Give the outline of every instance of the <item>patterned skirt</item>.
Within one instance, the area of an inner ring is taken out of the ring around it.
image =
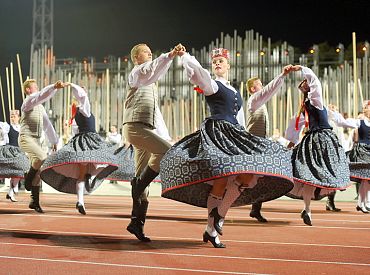
[[[115,153],[117,158],[118,164],[118,169],[108,176],[107,180],[126,181],[131,181],[131,180],[135,175],[135,170],[134,153],[133,146],[129,146],[128,148],[121,147],[117,149]]]
[[[319,200],[336,190],[345,190],[350,184],[350,176],[348,164],[344,150],[340,144],[337,137],[333,131],[329,129],[321,129],[323,130],[310,132],[305,135],[302,140],[293,150],[292,158],[294,181],[295,187],[286,196],[297,199],[302,199],[302,187],[306,184],[322,189],[328,189],[326,190],[316,190],[313,199]]]
[[[256,185],[252,188],[246,188],[232,206],[238,206],[272,200],[284,195],[293,188],[291,160],[291,152],[276,142],[255,136],[245,131],[244,127],[232,124],[226,121],[207,119],[202,124],[200,130],[185,137],[170,148],[161,161],[160,170],[162,182],[162,196],[174,200],[201,207],[207,207],[207,198],[212,187],[211,183],[214,179],[242,174],[252,174],[260,176]]]
[[[129,146],[128,148],[121,147],[117,149],[115,153],[119,164],[118,169],[116,170],[107,177],[107,180],[118,181],[131,181],[135,174],[136,169],[135,168],[134,150],[133,146]],[[160,182],[160,178],[159,175],[152,181],[156,182]]]
[[[42,166],[40,175],[42,180],[60,192],[76,194],[76,185],[79,175],[81,165],[87,166],[87,174],[91,175],[93,180],[91,184],[92,186],[90,193],[97,189],[107,176],[117,169],[118,165],[116,157],[114,154],[114,147],[105,142],[97,133],[89,132],[76,135],[64,146],[58,151],[47,158]],[[86,189],[84,193],[88,193]]]
[[[350,161],[349,167],[350,171],[350,177],[352,181],[360,183],[362,179],[363,180],[367,180],[370,181],[370,146],[369,144],[361,143],[355,143],[351,151],[347,152],[349,161]]]
[[[24,174],[30,169],[30,162],[24,152],[20,150],[20,148],[15,146],[9,145],[0,146],[0,178],[24,178]]]

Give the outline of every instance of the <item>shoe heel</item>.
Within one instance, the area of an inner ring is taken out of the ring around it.
[[[208,239],[206,235],[204,233],[203,236],[203,241],[204,243],[208,243]]]

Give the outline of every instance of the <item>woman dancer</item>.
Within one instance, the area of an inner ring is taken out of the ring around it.
[[[19,181],[23,178],[25,173],[29,170],[30,166],[29,161],[26,155],[21,151],[19,147],[11,145],[9,145],[17,140],[10,142],[8,133],[11,131],[11,126],[5,122],[0,122],[0,178],[10,178],[10,183],[9,190],[5,198],[8,199],[12,202],[17,202],[15,195],[18,191],[18,187]]]
[[[286,138],[291,142],[289,148],[298,143],[300,131],[304,125],[309,128],[298,145],[294,147],[292,157],[294,181],[294,187],[287,196],[298,199],[304,199],[304,208],[301,213],[301,217],[305,224],[312,226],[312,219],[310,205],[312,199],[318,200],[337,190],[344,190],[350,185],[349,170],[344,150],[339,143],[338,139],[328,122],[327,110],[323,105],[321,84],[319,80],[312,70],[303,66],[297,65],[292,68],[296,71],[301,70],[304,78],[298,87],[304,96],[300,111],[296,119],[289,126],[286,132]]]
[[[77,199],[76,208],[80,214],[86,215],[84,200],[84,194],[89,194],[99,187],[105,177],[118,168],[118,164],[114,152],[115,148],[107,143],[96,133],[95,126],[95,118],[90,109],[90,105],[87,93],[83,88],[75,84],[71,83],[72,91],[74,96],[80,104],[72,114],[78,128],[78,133],[64,146],[55,154],[48,157],[41,169],[41,178],[52,187],[61,192],[68,193],[77,194]],[[92,176],[97,176],[92,180]]]
[[[242,109],[242,99],[240,93],[228,83],[228,73],[230,69],[230,58],[228,50],[220,48],[212,51],[212,71],[216,76],[216,80],[212,79],[209,72],[203,68],[196,59],[183,51],[179,53],[191,83],[198,85],[203,92],[207,103],[210,108],[211,116],[203,121],[199,130],[185,137],[170,148],[161,161],[162,196],[168,198],[197,206],[208,208],[208,224],[203,235],[203,242],[210,241],[215,248],[225,248],[224,244],[220,242],[218,234],[223,235],[222,226],[229,207],[250,204],[256,201],[268,201],[286,194],[293,186],[292,182],[291,155],[289,151],[279,144],[250,134],[244,129],[244,117]],[[241,118],[241,126],[238,122],[237,118]]]
[[[363,109],[364,119],[354,119],[350,118],[346,119],[330,105],[329,108],[329,118],[338,126],[358,129],[358,141],[354,144],[352,149],[347,153],[350,161],[349,167],[350,169],[350,176],[351,180],[360,184],[358,194],[358,200],[356,210],[368,214],[370,210],[370,186],[369,182],[370,178],[370,100],[363,101]]]

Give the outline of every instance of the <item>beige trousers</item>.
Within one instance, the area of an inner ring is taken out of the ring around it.
[[[27,154],[28,158],[30,159],[31,165],[35,170],[39,170],[40,168],[47,156],[47,153],[43,151],[43,150],[40,143],[40,139],[25,135],[19,135],[18,141],[19,143],[20,149]],[[32,183],[33,186],[40,186],[40,171],[38,171]]]

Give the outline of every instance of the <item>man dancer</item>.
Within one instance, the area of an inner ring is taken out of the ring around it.
[[[31,191],[31,201],[28,208],[34,209],[36,212],[43,213],[43,211],[39,203],[40,182],[39,169],[47,156],[47,153],[42,150],[40,139],[43,130],[52,145],[52,150],[56,151],[58,141],[58,137],[47,115],[42,103],[51,98],[55,94],[58,89],[64,88],[66,84],[60,81],[47,86],[40,91],[39,90],[35,79],[27,79],[23,85],[23,90],[26,95],[26,97],[21,107],[21,112],[19,140],[19,146],[28,156],[31,163],[31,167],[25,178],[25,186],[26,190]]]
[[[257,77],[250,78],[247,82],[247,90],[251,95],[247,103],[247,109],[248,113],[246,127],[247,131],[252,134],[260,137],[267,138],[269,134],[269,121],[267,109],[265,103],[269,100],[279,91],[282,86],[284,82],[285,76],[291,72],[292,65],[288,65],[283,68],[283,72],[274,78],[267,86],[263,87],[261,80]],[[268,221],[261,215],[262,202],[256,202],[252,204],[252,209],[250,213],[250,217],[255,218],[260,222],[266,223]]]
[[[136,236],[141,241],[146,242],[150,242],[150,238],[146,237],[143,231],[148,205],[148,192],[147,187],[151,182],[159,173],[160,161],[171,145],[154,131],[157,126],[155,122],[158,110],[158,95],[155,82],[167,72],[174,58],[179,50],[184,49],[181,44],[177,45],[175,49],[152,60],[152,54],[150,48],[145,44],[138,44],[133,47],[131,51],[131,58],[135,66],[129,75],[128,80],[128,92],[125,104],[125,110],[123,124],[123,130],[126,141],[134,146],[135,152],[135,164],[136,176],[131,180],[133,205],[132,212],[131,221],[127,228],[128,231]]]

